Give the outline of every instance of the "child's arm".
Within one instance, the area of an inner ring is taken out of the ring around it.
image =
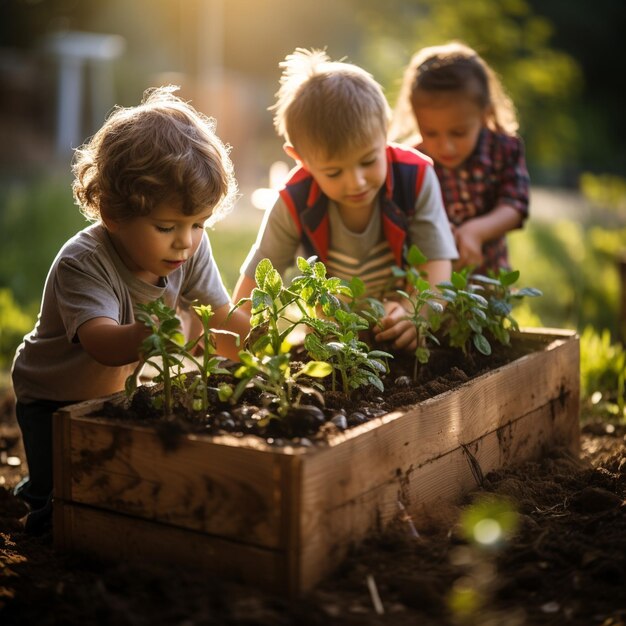
[[[505,204],[501,204],[488,213],[468,220],[454,228],[455,239],[460,258],[455,262],[455,268],[461,268],[471,265],[475,267],[483,263],[482,247],[484,243],[500,237],[509,231],[519,227],[524,219],[519,210]]]
[[[239,335],[240,341],[238,346],[235,338],[231,336],[219,334],[215,335],[217,353],[228,358],[235,361],[239,360],[238,354],[241,348],[241,342],[247,335],[250,329],[250,319],[248,314],[242,309],[238,309],[229,315],[232,307],[232,303],[228,303],[215,310],[212,320],[212,326],[218,329],[224,329],[235,333]]]
[[[255,280],[251,278],[244,273],[242,273],[239,278],[234,290],[233,297],[234,302],[237,303],[240,299],[250,297],[252,291],[256,286]],[[248,303],[241,308],[249,313],[251,308],[250,303]]]
[[[411,321],[406,319],[408,313],[401,302],[388,301],[384,303],[386,314],[381,321],[382,331],[375,335],[376,341],[391,341],[396,349],[416,350],[417,346],[416,328]],[[439,283],[450,279],[452,267],[451,260],[431,260],[423,264],[420,268],[428,277],[429,283],[433,288]]]
[[[78,328],[77,333],[80,342],[85,351],[95,360],[104,365],[114,367],[129,364],[139,360],[139,350],[142,342],[150,333],[149,328],[141,322],[137,322],[130,324],[121,325],[111,318],[105,317],[99,317],[90,319]]]

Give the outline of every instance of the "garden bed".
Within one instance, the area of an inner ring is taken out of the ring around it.
[[[54,538],[57,549],[82,552],[106,559],[175,562],[201,567],[220,576],[293,595],[312,587],[343,560],[349,548],[407,511],[416,520],[439,502],[456,502],[490,470],[539,456],[544,449],[558,444],[578,454],[579,344],[574,332],[550,329],[536,329],[516,334],[512,348],[527,346],[525,355],[436,396],[331,435],[318,445],[272,445],[255,436],[185,434],[178,437],[175,446],[168,446],[155,428],[90,415],[104,406],[104,400],[89,401],[62,409],[55,416],[55,475]]]

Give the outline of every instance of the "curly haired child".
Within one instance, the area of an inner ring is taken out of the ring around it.
[[[390,111],[380,85],[364,69],[349,63],[331,61],[325,52],[298,48],[279,65],[284,69],[273,108],[275,129],[285,142],[284,149],[297,163],[274,206],[267,212],[256,241],[244,263],[234,294],[234,300],[249,296],[254,286],[254,270],[260,259],[269,258],[281,274],[294,264],[299,250],[306,256],[315,255],[326,265],[329,274],[347,280],[356,275],[363,279],[369,296],[381,297],[392,276],[392,267],[405,265],[404,253],[410,244],[416,244],[429,260],[422,267],[433,285],[450,278],[452,261],[457,254],[442,202],[440,188],[430,159],[410,148],[390,144],[386,141]],[[406,319],[406,312],[400,303],[390,300],[385,303],[386,313],[377,340],[393,342],[396,348],[414,348],[416,344],[415,326]]]
[[[473,49],[462,43],[452,42],[442,45],[424,48],[416,53],[405,70],[402,85],[390,130],[390,136],[415,146],[433,159],[443,194],[445,207],[453,230],[459,254],[455,267],[471,266],[476,272],[483,273],[509,267],[506,233],[522,226],[528,215],[529,181],[522,140],[517,135],[518,125],[513,103],[505,93],[497,75]]]
[[[140,106],[115,109],[98,132],[83,146],[75,151],[73,192],[75,200],[86,217],[94,222],[65,243],[53,262],[47,277],[37,324],[17,350],[12,369],[13,386],[17,399],[16,410],[30,474],[15,490],[33,509],[26,519],[26,530],[39,531],[50,518],[52,485],[52,414],[63,405],[119,392],[140,359],[140,345],[149,332],[143,323],[135,321],[134,306],[161,298],[171,307],[188,306],[192,301],[213,305],[214,324],[244,335],[249,327],[247,315],[238,312],[226,320],[232,305],[213,257],[205,226],[221,218],[230,208],[237,190],[227,149],[214,132],[214,123],[174,94],[176,87],[163,87],[147,91]],[[218,337],[216,346],[221,354],[235,358],[237,353],[234,338]]]

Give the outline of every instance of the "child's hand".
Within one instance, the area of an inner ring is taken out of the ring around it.
[[[414,325],[410,320],[406,319],[407,312],[400,303],[393,301],[385,301],[383,305],[385,309],[385,316],[381,319],[380,326],[381,330],[375,335],[375,339],[380,342],[388,341],[392,343],[393,347],[397,349],[415,350],[417,346],[416,330]]]
[[[461,269],[468,266],[479,267],[483,262],[482,245],[483,241],[478,228],[474,228],[473,220],[469,220],[458,226],[453,229],[457,249],[460,257],[454,263],[455,269]]]

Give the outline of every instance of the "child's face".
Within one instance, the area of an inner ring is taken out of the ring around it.
[[[421,149],[429,155],[437,163],[448,168],[455,168],[462,164],[472,153],[476,144],[480,132],[486,121],[486,112],[473,99],[455,94],[419,97],[413,100],[413,110],[422,138]]]
[[[386,148],[386,138],[382,132],[376,134],[368,143],[358,149],[350,150],[338,157],[330,158],[318,155],[301,156],[302,163],[319,185],[324,194],[338,205],[340,211],[351,212],[371,211],[378,193],[385,181],[387,173]]]
[[[106,220],[106,225],[118,253],[130,271],[139,278],[151,284],[158,284],[160,277],[166,276],[189,260],[200,246],[205,224],[213,211],[207,210],[191,216],[182,213],[179,203],[166,201],[157,206],[149,215],[137,217],[127,220],[116,221]]]

